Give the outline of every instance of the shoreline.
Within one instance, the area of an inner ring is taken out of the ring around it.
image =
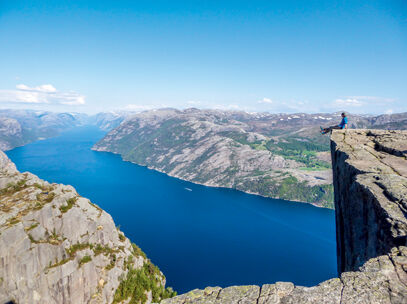
[[[123,159],[122,154],[111,151],[102,150],[92,147],[91,149],[92,151],[109,153],[120,156],[120,157],[122,161],[131,163],[154,171],[159,172],[173,178],[180,179],[178,180],[189,182],[198,185],[214,188],[225,189],[229,189],[233,190],[252,195],[260,196],[261,197],[271,199],[276,199],[288,202],[295,202],[305,204],[309,204],[313,206],[318,208],[322,208],[331,210],[335,210],[334,208],[330,208],[319,205],[315,203],[307,202],[302,201],[294,199],[288,200],[276,197],[271,197],[267,196],[257,193],[249,191],[246,191],[234,188],[214,185],[187,180],[178,176],[173,175],[154,167],[146,165],[142,165],[132,161]]]

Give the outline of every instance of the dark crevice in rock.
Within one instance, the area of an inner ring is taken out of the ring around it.
[[[379,152],[384,152],[391,155],[404,158],[407,158],[405,154],[407,153],[407,151],[398,150],[388,147],[385,146],[377,141],[374,141],[374,149]]]
[[[379,182],[375,182],[375,184],[383,190],[383,194],[388,200],[396,205],[404,215],[407,219],[407,213],[406,204],[401,200],[400,200],[396,197],[395,197],[393,193],[389,191],[388,190],[386,186]]]
[[[399,266],[395,263],[394,258],[390,253],[389,255],[388,254],[389,258],[389,259],[393,265],[395,272],[398,278],[398,279],[402,285],[404,285],[407,289],[407,281],[402,279],[399,273]]]
[[[259,304],[259,301],[261,296],[262,290],[262,286],[260,286],[259,291],[259,296],[257,297],[256,304]]]
[[[220,294],[222,290],[223,289],[219,289],[219,290],[216,297],[217,301],[220,297]]]
[[[343,294],[343,293],[345,286],[344,282],[343,282],[341,277],[339,277],[339,278],[341,282],[341,289],[340,300],[339,304],[342,304]]]

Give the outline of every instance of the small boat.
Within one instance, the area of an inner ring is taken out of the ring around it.
[[[184,188],[185,190],[192,191],[192,189],[188,188]]]

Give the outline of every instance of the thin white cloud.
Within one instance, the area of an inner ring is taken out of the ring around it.
[[[40,92],[48,93],[57,91],[55,87],[50,84],[46,84],[34,87],[30,87],[26,85],[22,84],[16,85],[16,87],[19,90],[25,91]]]
[[[376,96],[350,96],[347,98],[351,98],[364,101],[367,102],[371,102],[383,104],[386,103],[391,103],[397,100],[393,98],[387,98]]]
[[[359,107],[364,105],[365,103],[365,102],[359,99],[353,98],[344,98],[346,99],[339,98],[334,101],[334,105],[336,106],[347,107]]]
[[[356,108],[362,109],[374,107],[387,106],[393,103],[397,100],[392,98],[387,98],[375,96],[346,96],[348,97],[339,98],[332,102],[331,106],[335,109],[351,108],[355,109]]]
[[[272,104],[274,102],[269,98],[264,97],[264,98],[258,101],[258,103]]]
[[[60,93],[54,96],[51,95],[49,99],[54,103],[65,105],[84,105],[85,103],[85,96],[77,94],[78,93],[73,92],[69,92],[67,93]]]
[[[328,112],[337,111],[350,111],[354,113],[377,114],[381,114],[391,110],[395,112],[400,112],[404,111],[405,107],[403,103],[399,100],[395,98],[384,97],[378,96],[365,96],[360,95],[356,96],[348,96],[340,97],[333,101],[320,108],[321,111],[330,111]]]
[[[244,109],[239,106],[240,105],[234,104],[230,104],[226,105],[220,104],[216,104],[218,105],[214,105],[214,109],[221,110],[235,110],[235,111],[239,110],[243,110]]]
[[[7,103],[23,103],[38,104],[71,105],[69,106],[78,105],[85,105],[85,96],[74,92],[62,92],[58,91],[53,85],[49,84],[40,85],[40,86],[31,87],[24,84],[19,84],[16,86],[16,90],[0,90],[0,102]]]

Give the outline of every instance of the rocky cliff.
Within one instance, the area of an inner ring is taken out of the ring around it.
[[[172,295],[171,290],[164,289],[165,279],[162,273],[150,262],[142,251],[128,240],[116,227],[110,215],[88,200],[80,196],[73,187],[48,183],[29,173],[19,173],[4,153],[0,151],[0,304],[10,301],[17,303],[123,303],[131,300],[135,303],[140,300],[149,303]]]
[[[382,303],[400,304],[407,303],[407,245],[406,241],[407,227],[407,132],[397,131],[384,131],[348,130],[333,132],[331,143],[335,193],[336,217],[338,244],[338,264],[340,277],[323,282],[317,286],[311,287],[296,286],[291,283],[278,282],[274,284],[259,286],[234,286],[226,288],[210,287],[203,290],[195,290],[171,299],[163,300],[162,304],[183,304],[216,303],[278,304],[329,303],[345,304],[363,303],[367,304]]]
[[[364,130],[350,130],[346,132],[333,132],[331,146],[334,177],[338,258],[338,272],[356,270],[369,259],[390,252],[393,247],[407,245],[407,132],[398,131]]]

